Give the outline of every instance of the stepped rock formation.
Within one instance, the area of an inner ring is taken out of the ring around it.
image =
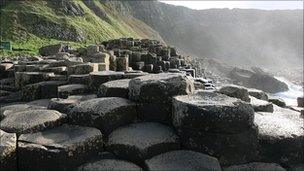
[[[298,111],[280,107],[272,103],[272,98],[262,91],[234,85],[223,85],[218,91],[209,79],[196,78],[196,69],[175,49],[156,40],[125,38],[108,41],[71,51],[67,48],[60,48],[50,51],[47,56],[14,58],[0,62],[3,67],[1,71],[0,90],[4,92],[0,97],[0,169],[23,170],[115,170],[123,169],[138,170],[199,170],[214,171],[240,169],[258,169],[263,168],[277,170],[301,167],[303,155],[304,119]],[[82,13],[71,13],[76,16]],[[299,107],[302,101],[299,97]],[[49,47],[43,49],[48,51]]]

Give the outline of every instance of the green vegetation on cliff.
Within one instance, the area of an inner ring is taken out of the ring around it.
[[[14,49],[25,50],[21,53],[37,53],[39,48],[44,45],[53,44],[60,42],[67,43],[75,47],[82,46],[94,43],[99,43],[106,40],[123,37],[148,38],[161,40],[161,37],[151,28],[144,23],[128,14],[122,15],[121,11],[117,11],[117,5],[123,6],[120,1],[114,2],[95,1],[65,0],[46,1],[42,0],[28,0],[26,1],[17,1],[7,2],[1,9],[1,39],[7,41],[12,41]],[[9,54],[11,53],[1,51],[3,53]]]

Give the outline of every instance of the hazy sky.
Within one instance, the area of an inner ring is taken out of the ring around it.
[[[250,9],[262,9],[266,10],[285,9],[303,9],[303,1],[195,1],[187,0],[189,1],[171,0],[159,0],[162,2],[169,4],[177,5],[181,6],[185,6],[189,8],[196,9],[200,9],[221,8],[227,8],[231,9],[235,8]]]

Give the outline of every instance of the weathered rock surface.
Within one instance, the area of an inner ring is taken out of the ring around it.
[[[221,171],[221,168],[217,159],[207,155],[201,153],[190,151],[181,150],[179,151],[173,151],[158,155],[150,159],[145,162],[147,166],[149,171],[168,170],[182,171],[189,170],[215,171]]]
[[[17,138],[16,134],[12,133],[8,133],[1,130],[0,131],[0,170],[6,171],[6,170],[10,171],[14,171],[17,170],[17,160],[16,158],[17,148],[16,144]]]
[[[70,112],[68,116],[71,121],[76,124],[95,127],[100,129],[103,133],[108,134],[118,127],[131,123],[134,119],[136,115],[136,104],[126,99],[121,98],[117,97],[109,97],[107,98],[100,98],[88,100],[80,103],[75,106]]]
[[[286,104],[284,100],[280,98],[276,97],[270,96],[268,100],[270,102],[278,106],[282,107],[286,107]]]
[[[250,87],[265,91],[265,92],[274,93],[285,91],[289,90],[288,89],[288,87],[286,84],[267,74],[256,73],[252,75],[248,81],[248,84]]]
[[[158,123],[148,122],[144,122],[142,123],[138,123],[119,128],[113,131],[109,136],[108,144],[107,145],[107,149],[111,151],[115,154],[125,159],[133,161],[137,163],[142,163],[146,159],[150,158],[154,156],[168,151],[175,150],[179,149],[179,143],[178,138],[173,129],[167,126]]]
[[[304,158],[303,157],[304,128],[303,124],[304,120],[300,117],[300,113],[295,111],[274,106],[274,113],[259,112],[255,114],[255,123],[258,127],[259,133],[258,137],[259,139],[260,150],[260,154],[264,161],[269,162],[273,162],[285,164],[296,163],[302,162]]]
[[[80,75],[85,74],[89,74],[89,73],[98,71],[98,65],[95,63],[82,63],[84,64],[79,64],[71,66],[68,69],[68,75],[72,75],[73,74],[77,75],[80,74]]]
[[[88,74],[85,74],[81,75],[69,75],[68,80],[69,83],[72,84],[82,84],[89,85],[90,81],[90,75]]]
[[[260,90],[256,89],[248,89],[248,91],[249,95],[261,100],[265,100],[268,101],[268,95],[264,92]]]
[[[171,121],[172,113],[172,106],[167,104],[149,103],[140,103],[138,106],[138,117],[144,121],[159,122],[171,125],[172,119]]]
[[[71,95],[79,95],[87,93],[89,90],[88,91],[88,86],[87,86],[83,84],[70,84],[66,85],[63,85],[58,87],[58,96],[62,98],[66,98]]]
[[[54,77],[54,73],[50,72],[49,73],[39,72],[16,72],[15,77],[15,85],[17,88],[21,88],[25,86],[25,85],[32,84],[44,81],[46,81],[50,80],[51,77]]]
[[[129,85],[130,79],[119,79],[121,80],[116,80],[107,82],[102,84],[99,89],[98,92],[97,97],[117,97],[128,98],[129,89]]]
[[[29,134],[22,134],[19,138],[18,142],[19,168],[21,170],[70,170],[80,165],[86,161],[102,152],[102,144],[103,142],[101,133],[98,129],[86,127],[82,127],[73,125],[65,125],[45,131]],[[32,163],[35,161],[35,164]]]
[[[287,171],[284,168],[279,165],[275,163],[268,163],[254,162],[252,163],[245,164],[239,165],[235,165],[224,168],[223,171]]]
[[[304,97],[298,97],[297,99],[298,107],[304,107]]]
[[[99,72],[94,72],[90,73],[90,87],[93,91],[97,91],[99,89],[100,85],[109,81],[118,80],[118,79],[122,79],[124,74],[123,72],[107,71],[101,71]]]
[[[225,85],[227,86],[222,86],[219,90],[220,93],[227,95],[231,97],[237,98],[247,102],[250,102],[249,94],[247,89],[244,87],[239,86],[235,85]]]
[[[31,101],[26,104],[30,105],[39,106],[47,108],[50,102],[50,99],[41,99],[37,100]]]
[[[197,91],[194,95],[190,96],[185,95],[181,96],[177,96],[173,98],[173,124],[176,128],[181,130],[184,128],[195,130],[200,130],[211,133],[238,133],[250,129],[253,125],[254,113],[253,109],[250,105],[235,98],[232,98],[225,95],[214,92],[208,91]]]
[[[25,101],[30,101],[40,99],[53,98],[58,96],[58,87],[65,84],[67,82],[63,81],[45,81],[39,83],[27,85],[28,86],[23,87],[22,92],[22,99]]]
[[[251,99],[250,103],[254,109],[256,113],[257,112],[273,112],[273,104],[267,101],[258,99],[254,97],[250,96],[250,100]]]
[[[45,107],[33,105],[25,104],[13,104],[15,105],[10,105],[4,106],[0,108],[0,119],[1,119],[10,114],[11,113],[16,113],[18,112],[31,110],[38,109],[46,109]]]
[[[94,162],[90,162],[82,165],[77,168],[77,171],[122,171],[126,170],[131,171],[142,171],[143,169],[138,166],[137,165],[127,161],[115,159],[102,159]]]
[[[4,118],[0,123],[0,128],[3,130],[7,132],[21,134],[26,133],[30,133],[40,131],[54,127],[60,125],[65,121],[66,115],[64,114],[59,113],[58,111],[50,110],[37,109],[35,110],[31,110],[15,112],[7,114]]]
[[[171,103],[172,96],[179,95],[188,95],[194,93],[194,86],[192,81],[184,75],[180,74],[170,73],[163,73],[159,74],[151,74],[144,76],[138,77],[131,80],[129,84],[129,98],[136,101],[142,102],[155,103]]]

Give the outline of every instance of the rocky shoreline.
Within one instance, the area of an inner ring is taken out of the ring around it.
[[[0,74],[0,131],[1,135],[0,148],[0,170],[152,170],[178,170],[235,171],[252,170],[295,171],[304,169],[303,156],[304,127],[303,98],[298,98],[298,109],[290,109],[279,99],[270,96],[261,90],[228,84],[217,88],[208,80],[196,77],[196,71],[188,61],[173,48],[152,40],[117,39],[82,49],[74,50],[62,45],[55,45],[42,48],[41,53],[45,56],[23,58],[7,59],[1,62]]]

